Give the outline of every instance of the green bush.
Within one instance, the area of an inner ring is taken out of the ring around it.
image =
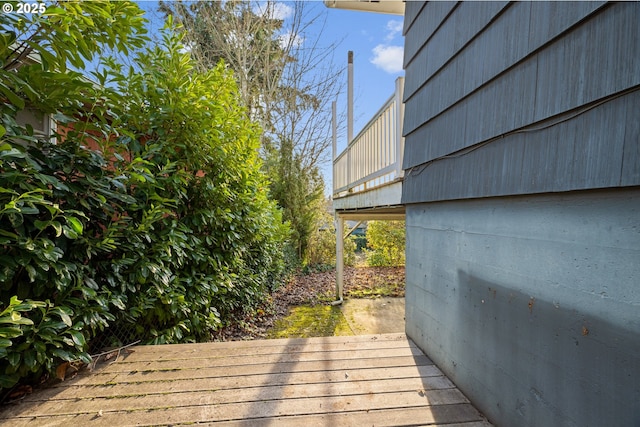
[[[101,154],[80,147],[107,130],[106,107],[102,101],[102,92],[76,72],[67,69],[68,62],[79,69],[106,47],[122,52],[145,43],[140,9],[131,3],[90,3],[86,7],[70,2],[47,6],[46,13],[29,15],[5,14],[0,16],[0,168],[0,335],[0,388],[12,387],[19,379],[51,370],[61,361],[80,360],[88,361],[87,339],[115,318],[110,310],[123,306],[123,297],[97,285],[91,259],[101,248],[92,246],[92,229],[106,228],[118,206],[134,201],[121,190],[127,178],[110,173]],[[50,144],[51,135],[39,135],[30,124],[18,124],[17,114],[26,110],[53,115],[59,124],[83,129],[69,132],[66,143]]]
[[[87,360],[86,341],[116,318],[113,313],[125,307],[126,293],[100,286],[100,270],[96,259],[115,257],[118,240],[125,241],[127,223],[113,220],[113,216],[133,205],[134,199],[117,190],[127,180],[110,176],[104,169],[105,162],[100,154],[73,145],[69,141],[59,145],[45,143],[33,144],[27,149],[7,142],[0,147],[0,205],[5,207],[0,211],[0,243],[2,250],[0,257],[0,305],[13,320],[15,311],[23,313],[25,322],[16,325],[21,331],[10,332],[12,341],[5,352],[0,351],[0,366],[5,376],[13,381],[30,373],[38,376],[43,369],[52,370],[55,360]]]
[[[40,61],[16,68],[16,35],[30,27],[10,14],[0,15],[0,54],[4,61],[0,74],[0,356],[0,387],[9,388],[22,378],[53,370],[61,361],[88,360],[89,342],[115,328],[124,332],[118,341],[139,339],[146,343],[194,342],[209,339],[211,331],[227,321],[234,312],[256,306],[263,296],[277,285],[284,270],[283,248],[289,233],[274,202],[269,200],[257,153],[259,132],[238,103],[236,84],[222,65],[206,73],[196,73],[179,40],[167,29],[161,46],[145,49],[135,57],[137,67],[126,72],[109,59],[93,75],[99,85],[88,82],[81,74],[65,69],[67,61],[79,68],[106,46],[125,53],[143,44],[141,12],[136,5],[124,2],[66,3],[49,7],[47,14],[30,16],[33,27],[45,30],[26,34],[24,44],[40,54]],[[57,144],[51,144],[51,135],[38,135],[31,126],[18,124],[16,115],[27,107],[54,116],[58,124]]]
[[[326,212],[321,218],[312,234],[309,240],[309,245],[307,249],[307,257],[305,261],[305,266],[311,270],[317,270],[326,266],[331,268],[335,268],[336,262],[336,232],[333,223],[333,218]],[[344,249],[343,257],[345,266],[351,266],[355,265],[356,255],[356,244],[354,236],[348,236],[344,241]]]
[[[120,81],[120,90],[128,100],[117,114],[126,130],[114,145],[125,148],[126,157],[115,165],[124,168],[130,163],[125,158],[141,159],[141,163],[155,165],[154,181],[145,179],[135,184],[134,195],[140,202],[137,210],[129,214],[138,222],[151,215],[159,222],[139,237],[141,245],[127,250],[127,262],[134,261],[125,271],[130,275],[124,281],[131,283],[149,284],[142,293],[137,290],[130,295],[130,309],[120,321],[135,327],[140,335],[149,332],[156,343],[207,339],[210,332],[236,311],[253,307],[279,282],[284,269],[283,248],[288,231],[274,202],[267,199],[267,183],[260,171],[258,154],[259,130],[238,104],[235,82],[223,64],[205,73],[196,73],[178,38],[166,36],[163,45],[138,55],[137,62],[144,71],[131,73]]]
[[[366,235],[368,247],[372,249],[366,252],[367,264],[370,266],[401,266],[405,264],[405,225],[404,221],[369,221],[368,223]]]

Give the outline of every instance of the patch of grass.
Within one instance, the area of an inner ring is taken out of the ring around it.
[[[317,306],[300,306],[294,307],[290,310],[290,314],[286,317],[276,321],[274,327],[268,332],[268,338],[303,338],[312,337],[335,336],[353,335],[346,320],[338,306],[315,305]]]

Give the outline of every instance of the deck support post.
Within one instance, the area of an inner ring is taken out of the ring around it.
[[[335,217],[336,243],[336,300],[333,304],[341,304],[343,300],[343,291],[344,269],[344,220],[337,211]]]

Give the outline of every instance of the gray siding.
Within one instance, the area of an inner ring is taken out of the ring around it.
[[[408,3],[405,25],[405,138],[403,200],[406,205],[406,327],[407,333],[497,426],[640,426],[640,134],[640,2],[607,3],[597,2],[507,2]]]
[[[404,68],[407,68],[408,62],[412,61],[416,55],[431,38],[448,16],[457,6],[457,2],[446,2],[432,2],[413,4],[409,7],[405,7],[405,16],[404,20],[405,30],[405,34],[409,31],[416,34],[420,34],[420,37],[405,38],[404,59]],[[442,66],[442,60],[438,63],[432,60],[431,55],[426,55],[433,50],[433,48],[428,52],[421,52],[420,57],[425,59],[420,62],[422,76],[428,76],[426,69],[430,69],[434,70]],[[423,78],[419,78],[415,81],[409,82],[405,81],[405,92],[407,87],[418,87],[422,82]]]
[[[499,426],[537,427],[542,426],[640,426],[640,313],[640,189],[602,192],[585,192],[440,202],[407,206],[407,275],[406,308],[407,333],[493,423]]]
[[[407,9],[422,9],[406,31],[405,134],[406,138],[404,167],[408,172],[404,185],[403,202],[409,203],[470,197],[482,197],[631,185],[639,185],[637,123],[640,107],[637,96],[627,95],[624,101],[609,99],[640,84],[640,3],[603,4],[594,2],[567,3],[559,2],[485,3],[437,4],[433,16],[424,16],[432,3],[423,6],[408,2]],[[539,133],[534,137],[510,137],[512,132],[547,126],[561,120],[582,131],[573,133],[562,129]],[[544,163],[566,165],[572,172],[558,184],[558,171],[530,180]],[[590,116],[588,123],[581,114],[572,119],[573,114],[602,101],[601,115]],[[608,152],[606,164],[597,159],[582,159],[576,151],[584,151],[585,155]],[[446,190],[455,172],[460,186],[469,186],[463,191],[453,186]],[[471,146],[474,154],[443,160],[443,156],[463,154]],[[569,136],[569,140],[548,140],[563,133]],[[449,174],[427,172],[430,168],[447,170]],[[518,170],[517,165],[524,155],[533,155],[521,163],[523,170]],[[618,138],[590,137],[591,133],[598,135],[610,134]],[[607,114],[608,110],[620,115],[612,119]],[[521,182],[505,186],[500,181]],[[601,168],[589,169],[594,161]],[[539,150],[532,147],[536,140],[540,145]],[[470,166],[478,170],[465,171]],[[501,150],[492,146],[502,144]]]
[[[484,29],[502,9],[508,6],[508,2],[479,2],[472,4],[465,2],[459,4],[447,2],[428,2],[422,13],[406,34],[405,43],[405,67],[407,74],[405,81],[405,100],[409,98],[436,74],[442,72],[444,68],[451,67],[456,68],[456,64],[449,64],[476,35]],[[414,121],[419,123],[422,119],[417,117],[405,122],[405,127],[412,129],[411,125]],[[413,38],[412,33],[420,36]]]
[[[640,103],[640,90],[597,106],[570,120],[533,132],[519,132],[504,136],[482,148],[461,156],[449,158],[413,169],[405,174],[404,203],[518,194],[566,191],[570,184],[572,190],[579,190],[636,185],[640,182],[640,154],[639,149],[640,131],[638,107]],[[598,127],[592,127],[592,123],[599,123]]]
[[[420,16],[422,9],[422,7],[413,7],[409,9],[405,8],[404,21],[404,31],[407,31],[413,24],[415,20],[418,16]],[[421,6],[422,6],[426,5],[423,2]]]

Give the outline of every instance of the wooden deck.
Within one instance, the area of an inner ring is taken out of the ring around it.
[[[424,425],[478,427],[491,426],[454,385],[404,334],[274,340],[134,347],[132,353],[91,373],[87,372],[50,388],[37,391],[23,400],[0,409],[0,426],[102,426],[199,424],[233,426],[379,426]]]

